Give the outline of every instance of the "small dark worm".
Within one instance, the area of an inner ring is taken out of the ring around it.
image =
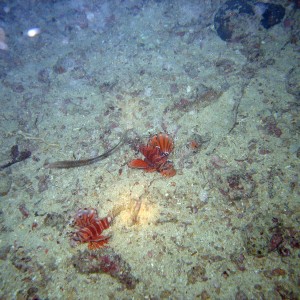
[[[118,143],[113,147],[102,154],[98,156],[92,158],[80,160],[66,161],[58,161],[44,165],[45,168],[56,168],[61,169],[65,168],[65,169],[78,167],[85,166],[95,163],[104,159],[111,155],[125,140],[127,136],[127,131],[126,131]]]

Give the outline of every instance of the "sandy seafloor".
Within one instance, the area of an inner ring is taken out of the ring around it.
[[[0,129],[1,165],[11,160],[11,148],[17,144],[20,151],[30,150],[31,157],[2,170],[0,180],[0,266],[0,299],[299,299],[299,221],[299,159],[300,155],[299,130],[299,30],[300,10],[294,7],[292,1],[264,1],[283,5],[286,10],[284,20],[267,30],[256,23],[241,24],[240,38],[230,41],[221,40],[214,27],[214,14],[225,1],[73,1],[26,1],[1,1],[0,6],[0,26],[6,34],[7,50],[0,50]],[[175,148],[169,157],[174,163],[177,174],[172,178],[128,168],[127,163],[133,158],[142,157],[136,150],[138,145],[146,143],[150,136],[164,131],[174,138]],[[103,233],[111,236],[108,247],[88,252],[86,244],[75,245],[70,242],[71,222],[79,208],[95,207],[101,217],[117,211],[110,228]],[[94,157],[115,145],[126,130],[130,130],[126,143],[108,158],[92,166],[62,170],[44,168],[46,162]],[[39,27],[42,33],[32,39],[26,35],[27,29]],[[100,268],[104,255],[110,260],[108,266]]]

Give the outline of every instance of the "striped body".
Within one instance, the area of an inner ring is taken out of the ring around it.
[[[103,236],[102,233],[104,230],[109,228],[111,220],[111,217],[106,217],[102,219],[98,219],[97,211],[94,209],[81,209],[77,214],[75,218],[74,225],[78,227],[78,231],[74,233],[73,239],[80,243],[88,243],[88,249],[95,249],[99,248],[108,243],[109,236]]]
[[[160,133],[153,136],[146,145],[141,145],[138,150],[142,153],[145,158],[143,159],[135,159],[128,163],[129,168],[135,168],[142,169],[147,172],[152,172],[157,171],[162,175],[166,177],[171,177],[176,174],[176,170],[175,170],[172,162],[168,161],[169,154],[173,151],[174,147],[174,143],[171,137],[164,133]]]

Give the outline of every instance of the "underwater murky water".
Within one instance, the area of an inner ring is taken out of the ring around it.
[[[157,0],[141,1],[122,0],[106,1],[42,1],[27,0],[23,1],[1,1],[0,6],[0,119],[1,149],[0,166],[0,227],[1,299],[299,299],[299,198],[299,106],[300,92],[299,43],[299,1],[161,1]],[[95,160],[76,164],[67,162],[99,157]]]

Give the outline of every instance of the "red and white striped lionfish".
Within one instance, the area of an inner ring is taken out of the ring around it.
[[[88,243],[88,248],[92,250],[99,248],[107,244],[110,237],[102,235],[102,232],[109,227],[113,217],[108,216],[99,220],[97,210],[92,208],[85,208],[79,210],[75,216],[74,225],[78,229],[73,236],[73,240],[79,243]]]
[[[147,145],[143,145],[139,146],[139,151],[144,155],[145,159],[135,159],[128,163],[129,168],[135,168],[142,169],[147,172],[152,172],[157,171],[162,175],[166,177],[171,177],[176,174],[176,170],[175,170],[172,162],[168,160],[168,155],[172,152],[174,148],[174,144],[172,138],[167,134],[163,133],[159,133],[150,138]]]

